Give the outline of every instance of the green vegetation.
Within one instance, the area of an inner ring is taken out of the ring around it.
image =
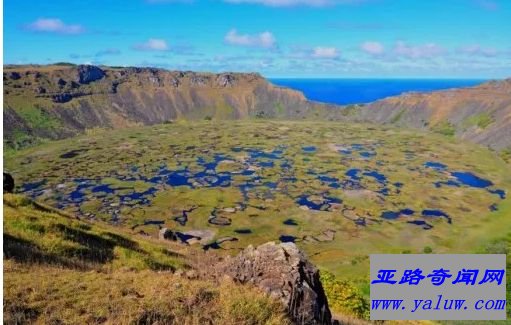
[[[469,117],[463,122],[464,127],[476,126],[480,128],[480,129],[484,129],[494,122],[494,120],[492,116],[487,112],[483,112],[483,113],[476,114]]]
[[[350,116],[354,114],[355,113],[357,109],[357,105],[355,105],[351,104],[346,106],[342,109],[341,114],[344,116]]]
[[[285,110],[283,105],[281,104],[283,103],[278,102],[276,103],[274,108],[275,108],[276,115],[280,117],[280,116],[284,116],[285,114]]]
[[[511,162],[511,148],[508,148],[503,150],[499,153],[502,159],[507,162]]]
[[[39,204],[35,205],[29,200],[22,196],[5,194],[4,199],[4,255],[22,263],[40,263],[80,269],[94,269],[113,270],[125,267],[136,270],[150,269],[155,270],[174,270],[185,266],[184,261],[171,251],[163,246],[144,241],[139,241],[131,236],[120,234],[113,227],[85,223],[70,217],[51,208]]]
[[[399,112],[392,117],[391,122],[393,124],[398,122],[402,117],[405,112],[405,109],[401,109]]]
[[[76,64],[67,62],[57,62],[52,65],[61,66],[76,66]]]
[[[21,118],[23,118],[28,125],[33,128],[38,128],[42,129],[51,130],[57,129],[60,125],[60,121],[54,118],[53,118],[42,110],[38,108],[31,106],[16,110]]]
[[[143,324],[166,323],[189,324],[207,323],[220,324],[289,324],[281,304],[254,288],[237,286],[231,282],[213,283],[200,280],[191,280],[172,274],[172,270],[187,268],[185,251],[182,246],[170,243],[160,243],[147,237],[131,236],[114,227],[80,221],[58,211],[33,202],[22,196],[5,194],[4,202],[4,324],[34,323],[47,324],[53,323],[80,324],[100,323],[119,324]]]
[[[358,318],[369,319],[370,309],[369,304],[357,287],[349,281],[336,279],[333,274],[322,269],[320,273],[320,278],[329,302],[329,307],[335,312],[353,316]]]
[[[296,237],[298,246],[310,256],[312,262],[335,277],[328,289],[334,309],[360,316],[363,312],[361,297],[367,299],[369,291],[366,277],[371,253],[472,253],[511,233],[509,218],[511,211],[511,177],[509,165],[490,150],[436,134],[369,125],[332,122],[293,122],[265,120],[235,121],[178,121],[168,124],[100,132],[12,152],[5,159],[5,166],[14,176],[18,185],[46,180],[43,189],[52,189],[37,198],[51,207],[63,202],[66,213],[111,223],[114,210],[119,210],[116,231],[122,230],[126,238],[139,241],[140,232],[150,235],[147,241],[158,236],[158,225],[143,223],[149,220],[161,222],[161,226],[182,232],[206,229],[212,231],[215,240],[224,237],[234,237],[239,240],[221,243],[219,254],[232,254],[251,244],[255,245],[278,240],[281,235]],[[206,163],[214,162],[217,155],[221,155],[215,173],[233,173],[229,186],[210,187],[201,185],[201,180],[189,180],[194,186],[173,186],[163,182],[153,184],[143,180],[153,178],[165,167],[169,172],[186,169],[191,174],[205,171],[199,157]],[[117,247],[112,261],[104,264],[114,269],[158,270],[158,263],[179,268],[180,259],[163,262],[157,255],[158,249],[144,248],[145,254]],[[469,171],[494,183],[493,189],[503,189],[508,198],[502,199],[484,189],[446,186],[435,187],[435,183],[453,179],[447,172],[424,167],[429,160],[447,165],[449,171]],[[385,187],[372,177],[361,175],[362,190],[330,186],[329,182],[320,181],[319,174],[344,181],[350,168],[364,172],[376,171],[386,176]],[[94,179],[94,185],[109,185],[117,193],[93,192],[90,187],[82,190],[84,202],[78,205],[65,200],[77,187],[76,179]],[[322,192],[343,201],[323,211],[307,209],[296,202],[297,198],[305,194],[320,200]],[[267,155],[280,148],[282,158],[265,167],[257,166],[246,149],[256,149]],[[150,204],[120,202],[119,196],[148,190],[148,184],[158,190],[149,196]],[[71,256],[87,250],[70,242],[53,246],[59,254],[70,252]],[[397,211],[406,208],[414,210],[415,215],[388,220],[381,217],[383,211]],[[425,209],[439,209],[453,218],[451,225],[443,218],[423,217],[420,212]],[[242,175],[249,167],[261,181],[254,184],[244,197],[240,187],[252,179],[252,175]],[[231,224],[220,226],[209,224],[208,219],[213,213],[231,219]],[[376,155],[366,158],[351,147],[357,143]],[[411,220],[424,220],[434,228],[428,230],[407,222]],[[182,225],[174,219],[190,208],[186,224]],[[68,159],[59,157],[73,150],[80,150],[77,156]],[[59,229],[43,224],[45,231],[51,230],[52,237],[59,234]],[[345,304],[338,301],[348,292],[355,297]],[[312,153],[303,152],[303,146],[313,146],[317,149]],[[363,216],[366,222],[363,227],[354,221]],[[189,249],[201,251],[201,244],[194,244]],[[331,239],[323,233],[329,230],[335,231]],[[293,219],[297,225],[283,224],[287,219]],[[239,234],[238,229],[250,229],[249,233]],[[388,189],[387,196],[380,193],[383,187]],[[350,148],[350,155],[340,152]],[[101,230],[99,236],[108,240]],[[290,168],[281,167],[286,161]]]
[[[456,131],[455,126],[451,123],[448,121],[443,121],[438,123],[432,127],[432,131],[441,134],[445,136],[452,137],[455,135]]]

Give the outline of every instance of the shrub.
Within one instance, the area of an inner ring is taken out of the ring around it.
[[[368,301],[363,296],[359,289],[349,281],[336,279],[332,273],[322,270],[320,273],[320,278],[328,299],[329,305],[332,310],[361,318],[368,319],[370,310]]]

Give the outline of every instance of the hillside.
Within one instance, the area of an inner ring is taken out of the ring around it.
[[[254,287],[237,285],[232,282],[221,281],[217,283],[179,274],[187,270],[192,259],[185,246],[170,242],[160,242],[139,236],[131,236],[114,227],[80,221],[58,211],[32,202],[22,196],[6,194],[4,200],[4,324],[99,324],[271,324],[290,324],[282,305]]]
[[[72,136],[94,128],[118,128],[136,125],[147,125],[166,122],[179,119],[242,119],[250,117],[260,117],[295,119],[311,115],[315,112],[314,108],[322,106],[307,101],[302,93],[272,85],[259,75],[254,73],[227,73],[219,74],[172,71],[149,68],[124,68],[66,65],[54,65],[52,66],[7,66],[4,70],[4,122],[5,142],[12,147],[24,146],[42,138],[56,139]]]
[[[431,131],[481,144],[511,156],[511,79],[486,83],[473,87],[421,93],[414,92],[384,99],[365,105],[349,105],[344,107],[308,101],[301,92],[273,85],[257,73],[224,73],[218,74],[183,71],[170,71],[152,68],[131,68],[61,64],[44,66],[4,66],[4,141],[10,148],[18,148],[37,143],[45,139],[60,139],[101,128],[118,128],[166,123],[176,120],[225,120],[257,118],[294,120],[301,119],[378,123]]]
[[[455,136],[462,139],[485,145],[497,150],[511,149],[511,79],[499,81],[492,81],[473,87],[446,90],[423,93],[413,92],[380,100],[362,107],[357,108],[353,120],[421,129],[428,129],[449,136]]]

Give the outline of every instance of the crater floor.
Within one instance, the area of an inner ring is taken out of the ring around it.
[[[364,278],[370,253],[422,253],[427,246],[436,253],[473,251],[492,238],[507,234],[511,228],[510,213],[511,169],[496,154],[484,148],[437,135],[377,126],[325,122],[234,121],[222,122],[185,122],[111,131],[97,131],[81,137],[50,143],[5,155],[6,168],[15,177],[18,191],[83,218],[102,221],[130,228],[134,234],[156,237],[163,226],[172,229],[180,241],[198,248],[222,250],[233,253],[249,244],[259,244],[269,241],[294,241],[306,251],[315,263],[339,275]]]

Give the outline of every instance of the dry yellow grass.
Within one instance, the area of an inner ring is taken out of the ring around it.
[[[141,238],[131,238],[111,227],[86,223],[46,209],[18,195],[4,195],[4,308],[4,324],[234,324],[288,324],[289,320],[281,303],[271,298],[257,289],[228,282],[217,283],[199,280],[192,280],[173,274],[174,269],[187,268],[187,256],[171,251],[168,245]]]

